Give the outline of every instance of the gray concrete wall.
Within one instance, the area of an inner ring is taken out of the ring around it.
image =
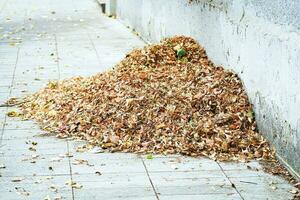
[[[156,42],[166,37],[183,34],[197,39],[206,49],[209,56],[215,63],[237,72],[243,81],[251,101],[254,105],[259,129],[276,148],[280,158],[296,172],[300,174],[300,1],[296,0],[217,0],[199,0],[189,4],[187,0],[117,0],[117,14],[118,18],[141,34],[147,41]]]

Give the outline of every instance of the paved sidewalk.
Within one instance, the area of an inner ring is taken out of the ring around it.
[[[181,156],[156,156],[152,159],[148,159],[144,156],[122,153],[99,153],[96,148],[86,152],[79,152],[85,142],[63,140],[52,137],[44,136],[42,131],[31,121],[20,121],[16,119],[6,117],[7,112],[17,108],[0,107],[0,199],[80,199],[84,200],[97,199],[175,200],[196,199],[280,199],[284,200],[293,198],[289,191],[294,188],[281,178],[264,173],[257,162],[244,164],[232,163],[220,163],[204,158],[199,159]],[[4,103],[9,97],[17,97],[34,92],[46,85],[48,81],[62,79],[76,75],[91,75],[108,69],[124,57],[125,53],[136,47],[144,46],[143,42],[116,20],[101,15],[96,1],[92,0],[0,0],[0,104]]]

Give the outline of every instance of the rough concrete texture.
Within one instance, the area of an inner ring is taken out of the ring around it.
[[[206,49],[210,58],[217,64],[221,65],[238,73],[245,86],[251,101],[254,104],[257,122],[260,130],[275,147],[282,161],[289,166],[292,171],[299,174],[300,170],[300,68],[300,2],[295,0],[282,1],[264,0],[253,0],[249,1],[239,0],[194,0],[192,4],[182,0],[119,0],[117,4],[117,14],[119,18],[138,32],[142,37],[151,42],[156,42],[165,37],[181,34],[191,36],[199,41]]]

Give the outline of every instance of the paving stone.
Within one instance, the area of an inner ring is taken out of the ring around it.
[[[65,176],[30,176],[20,177],[24,179],[19,182],[12,182],[13,177],[0,177],[0,197],[3,197],[3,199],[12,199],[10,200],[19,199],[43,199],[48,196],[52,199],[60,196],[64,199],[72,199],[72,194],[71,187],[64,183],[71,179],[69,174]],[[20,192],[25,190],[29,193],[28,197]]]
[[[214,183],[210,184],[206,183],[200,183],[196,185],[189,185],[189,184],[182,186],[162,186],[156,187],[156,191],[161,195],[190,195],[209,194],[222,194],[225,196],[233,194],[236,194],[236,190],[229,184],[223,184],[217,185]]]
[[[192,195],[160,195],[159,198],[161,200],[197,200],[197,199],[200,200],[204,199],[207,200],[240,200],[242,199],[238,194],[234,193],[230,194],[210,194]]]
[[[262,166],[260,165],[258,161],[251,161],[247,163],[237,162],[218,162],[222,169],[225,170],[245,170],[249,169],[256,170],[262,170]]]
[[[128,187],[125,185],[121,187],[114,187],[106,188],[98,187],[94,187],[86,189],[83,188],[79,190],[74,190],[74,195],[75,199],[79,199],[84,200],[88,199],[95,200],[100,198],[103,199],[133,199],[152,200],[156,200],[153,191],[151,187]]]
[[[264,174],[266,173],[261,170],[245,169],[247,170],[243,169],[237,169],[235,170],[224,170],[224,172],[227,176],[231,178],[240,177],[252,177],[261,176],[266,175]]]
[[[34,140],[35,138],[40,139],[41,137],[45,137],[44,134],[49,134],[39,129],[29,129],[25,130],[19,129],[5,129],[3,133],[3,140],[10,140],[21,139],[30,140],[30,139]],[[55,142],[57,141],[56,139]]]
[[[1,146],[0,150],[7,156],[14,155],[21,155],[42,154],[64,154],[68,153],[67,142],[64,140],[59,139],[52,137],[32,137],[30,138],[25,138],[6,140],[2,139]],[[37,145],[32,145],[32,141],[33,142],[37,143]],[[35,151],[32,150],[31,147],[34,147]],[[21,129],[20,132],[16,132],[16,134],[21,133]],[[7,133],[7,130],[4,131]]]
[[[0,157],[0,163],[3,163],[5,166],[5,168],[0,170],[2,177],[8,176],[10,177],[23,176],[44,175],[48,175],[48,176],[60,174],[61,175],[66,175],[70,173],[69,163],[68,158],[61,158],[56,155],[40,155],[33,153],[32,155],[24,156],[8,156]],[[35,159],[32,157],[36,155],[40,156]],[[32,161],[36,161],[33,164]]]
[[[277,177],[273,177],[269,175],[267,179],[267,177],[250,177],[234,178],[230,178],[230,179],[235,185],[237,189],[245,199],[250,199],[248,200],[257,199],[279,199],[281,200],[292,199],[292,194],[287,191],[294,189],[293,186],[290,185],[281,179]]]
[[[175,171],[167,172],[149,172],[149,175],[156,185],[169,185],[167,184],[174,185],[181,184],[187,182],[191,183],[192,184],[205,181],[210,182],[208,181],[220,180],[224,181],[227,180],[226,176],[219,170],[213,170],[215,171],[209,170],[200,170],[202,171],[198,171],[186,172],[185,171],[179,172],[173,172]]]
[[[9,95],[8,91],[7,93],[1,93],[0,96],[0,105],[3,104],[5,104],[8,99]]]
[[[29,130],[35,129],[39,129],[39,125],[37,123],[27,120],[28,121],[23,121],[17,118],[10,118],[8,117],[6,121],[5,128],[5,129],[9,130],[10,129],[24,129],[22,130],[31,129]],[[13,110],[12,108],[11,110]]]
[[[95,173],[95,171],[99,171],[102,173],[134,173],[139,172],[144,173],[146,172],[143,164],[141,159],[124,154],[123,155],[121,159],[111,159],[109,155],[101,154],[74,154],[72,158],[71,159],[72,171],[75,175],[76,174]],[[94,166],[80,165],[76,165],[72,164],[77,160],[86,160],[91,164]]]
[[[178,158],[161,157],[159,158],[155,158],[150,160],[145,158],[143,158],[149,172],[160,171],[190,171],[209,170],[220,170],[220,168],[218,164],[214,161],[209,159],[203,158],[182,157]]]
[[[121,173],[111,173],[101,172],[100,171],[101,175],[96,173],[90,174],[74,174],[73,176],[73,180],[83,186],[83,188],[98,188],[125,187],[123,186],[136,188],[143,187],[147,187],[151,188],[151,184],[148,177],[146,173],[142,172],[142,173],[127,172]]]

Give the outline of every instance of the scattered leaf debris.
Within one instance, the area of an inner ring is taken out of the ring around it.
[[[22,187],[15,187],[16,192],[20,195],[28,196],[31,194],[29,192]]]
[[[71,163],[74,165],[81,165],[94,166],[94,165],[89,163],[87,160],[80,159],[76,159]]]
[[[66,185],[68,185],[72,187],[73,188],[77,189],[81,189],[83,186],[75,182],[75,181],[70,180],[66,182]]]

